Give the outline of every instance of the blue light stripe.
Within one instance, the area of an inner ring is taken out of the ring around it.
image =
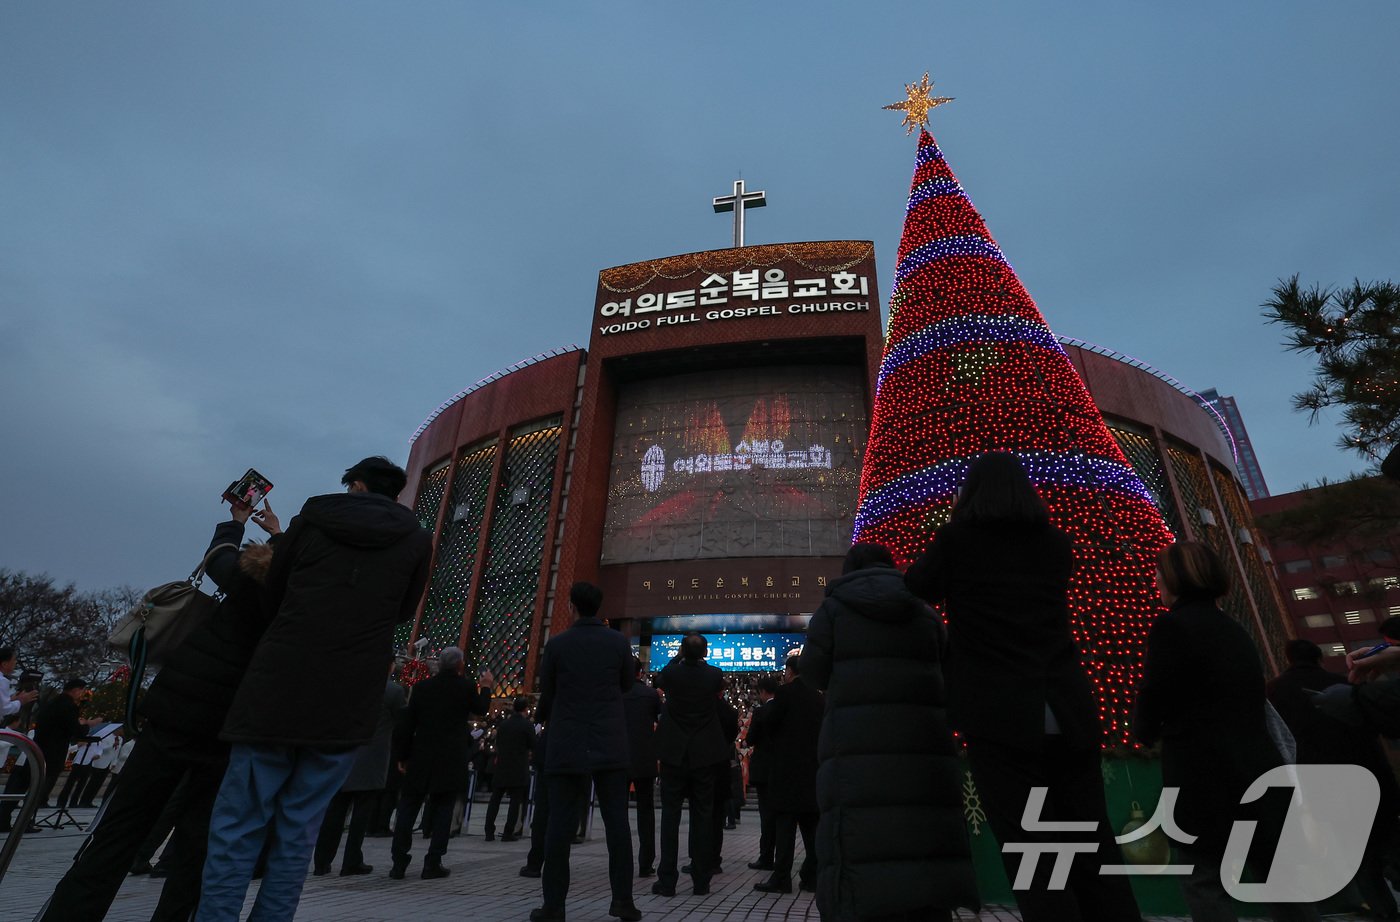
[[[990,258],[1003,264],[1007,263],[1002,253],[995,243],[983,237],[972,235],[942,237],[925,243],[910,251],[896,267],[895,282],[897,286],[915,272],[932,262],[944,258],[969,256]]]
[[[916,169],[929,163],[935,161],[940,161],[944,159],[939,147],[935,143],[928,145],[919,147],[916,152]]]
[[[877,393],[886,376],[908,363],[939,349],[972,343],[993,342],[1013,343],[1021,342],[1063,354],[1063,350],[1052,332],[1044,325],[1030,321],[1021,316],[1009,315],[967,315],[947,319],[913,332],[897,343],[889,347],[883,359],[877,380]]]
[[[961,187],[957,181],[947,177],[936,177],[920,184],[911,191],[906,211],[911,211],[920,204],[933,198],[945,196],[965,196]]]
[[[1131,467],[1110,459],[1074,452],[1016,451],[1036,487],[1055,486],[1107,491],[1138,499],[1150,505],[1155,505],[1151,495]],[[901,511],[933,501],[951,499],[965,480],[972,458],[948,460],[901,476],[866,495],[856,516],[855,531],[857,535]]]

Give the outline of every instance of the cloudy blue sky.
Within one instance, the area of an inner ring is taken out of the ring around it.
[[[0,4],[0,465],[0,567],[44,572],[86,588],[159,582],[191,567],[217,518],[221,487],[252,464],[277,481],[272,503],[286,518],[306,496],[335,489],[341,469],[367,453],[406,458],[409,435],[444,397],[511,362],[563,344],[586,344],[597,270],[616,264],[728,245],[731,225],[708,204],[740,174],[770,199],[749,221],[749,243],[840,238],[874,239],[886,299],[914,155],[896,114],[880,111],[926,70],[956,103],[936,111],[933,129],[959,177],[1054,329],[1138,356],[1193,386],[1236,395],[1275,492],[1360,466],[1337,449],[1331,421],[1312,427],[1288,403],[1311,375],[1309,358],[1284,353],[1257,308],[1280,275],[1328,283],[1400,276],[1400,119],[1395,62],[1400,6],[1390,0],[1339,3],[743,3],[181,2]]]

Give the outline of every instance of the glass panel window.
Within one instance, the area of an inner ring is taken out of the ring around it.
[[[1346,611],[1343,616],[1345,624],[1353,626],[1361,624],[1374,622],[1374,613],[1369,609],[1360,610]]]
[[[1300,587],[1292,590],[1292,595],[1295,600],[1309,600],[1319,598],[1319,593],[1316,589],[1309,587]]]
[[[1347,652],[1346,647],[1342,644],[1329,644],[1324,649],[1327,653],[1327,655],[1336,656],[1345,656]]]
[[[1369,581],[1371,587],[1377,589],[1388,590],[1400,588],[1400,577],[1392,576],[1373,578]]]
[[[1311,571],[1313,562],[1309,559],[1287,561],[1282,565],[1286,573],[1298,573]]]
[[[1359,582],[1354,580],[1336,582],[1333,588],[1334,594],[1340,597],[1355,595],[1359,593],[1361,588]]]
[[[1331,614],[1323,614],[1306,616],[1303,620],[1307,628],[1326,628],[1335,626]]]
[[[1347,557],[1340,555],[1328,555],[1321,558],[1321,564],[1324,569],[1330,569],[1345,566],[1347,562]]]

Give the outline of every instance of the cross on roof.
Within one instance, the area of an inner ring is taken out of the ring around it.
[[[744,208],[757,208],[766,206],[766,195],[765,191],[745,192],[745,182],[741,179],[734,182],[732,194],[713,198],[713,205],[715,213],[734,212],[734,247],[744,247]]]

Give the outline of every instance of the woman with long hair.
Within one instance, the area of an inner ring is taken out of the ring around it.
[[[1074,564],[1071,540],[1049,522],[1049,511],[1016,455],[994,451],[974,460],[947,525],[939,529],[930,547],[908,569],[905,583],[915,595],[945,608],[949,638],[945,672],[949,720],[965,739],[972,775],[992,830],[1000,844],[1092,843],[1094,850],[1074,855],[1067,882],[1058,888],[1050,886],[1053,850],[1039,862],[1030,884],[1015,891],[1024,922],[1138,922],[1141,917],[1131,890],[1123,876],[1100,875],[1101,866],[1122,864],[1108,819],[1100,764],[1102,735],[1096,705],[1071,632],[1067,593]],[[1021,823],[1034,789],[1046,789],[1038,818],[1045,823],[1093,823],[1092,833],[1024,830]],[[1003,860],[1012,882],[1032,855],[1003,850]]]

